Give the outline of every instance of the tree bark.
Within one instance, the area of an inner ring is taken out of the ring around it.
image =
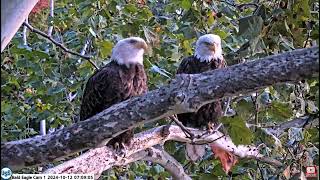
[[[127,130],[138,126],[143,123],[151,122],[176,114],[188,112],[195,112],[203,105],[225,97],[248,93],[277,83],[292,82],[313,76],[319,72],[319,51],[317,46],[311,48],[301,49],[272,56],[253,61],[199,74],[185,74],[179,75],[168,85],[149,92],[145,95],[133,98],[115,105],[92,117],[86,120],[44,136],[4,143],[1,144],[1,165],[16,169],[27,166],[37,165],[54,161],[58,158],[70,155],[88,148],[99,147],[103,146],[112,138]]]
[[[18,30],[19,28],[28,16],[31,11],[38,1],[39,0],[1,0],[1,53],[7,45]]]
[[[96,179],[100,176],[102,172],[116,166],[122,166],[138,160],[150,160],[161,165],[172,174],[172,176],[178,179],[187,179],[183,169],[175,159],[170,157],[170,155],[166,153],[158,154],[160,153],[153,154],[148,151],[158,144],[163,144],[167,141],[176,141],[180,142],[191,143],[191,141],[181,129],[179,126],[172,125],[168,126],[164,125],[136,134],[133,139],[131,146],[126,149],[125,156],[120,155],[113,149],[106,146],[93,149],[84,154],[45,171],[44,173],[53,174],[60,174],[64,173],[69,174],[94,174]],[[228,136],[224,136],[221,132],[218,131],[192,140],[196,144],[204,144],[211,143],[227,151],[231,152],[235,155],[241,158],[249,158],[253,159],[266,158],[264,160],[277,167],[282,166],[281,162],[271,159],[260,154],[257,147],[250,145],[240,145],[236,146]],[[205,131],[189,128],[188,129],[197,136],[205,133]]]
[[[149,160],[155,163],[159,163],[161,165],[177,179],[186,179],[188,178],[183,169],[176,160],[164,151],[158,156],[159,153],[153,153],[149,151],[155,151],[154,148],[160,149],[155,146],[163,144],[167,141],[175,141],[179,142],[190,143],[191,141],[179,126],[169,125],[171,126],[162,126],[153,128],[146,131],[135,134],[130,147],[127,149],[125,157],[116,153],[114,149],[111,149],[105,146],[104,147],[92,149],[78,157],[64,162],[57,166],[47,170],[43,173],[56,174],[60,174],[64,173],[73,174],[94,174],[96,179],[100,177],[101,173],[115,166],[123,166],[136,161],[143,160]],[[205,144],[210,143],[227,151],[232,152],[237,156],[243,158],[252,158],[279,168],[284,165],[275,159],[259,154],[259,151],[252,151],[259,148],[252,145],[247,146],[240,145],[236,146],[228,136],[223,136],[222,132],[216,131],[198,138],[197,136],[206,133],[204,131],[188,128],[188,130],[196,135],[193,141],[196,144]],[[284,131],[292,127],[299,127],[306,126],[307,129],[319,123],[319,119],[306,116],[288,121],[274,126],[274,128],[282,132],[277,137],[281,136]]]

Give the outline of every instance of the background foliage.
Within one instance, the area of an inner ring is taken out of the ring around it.
[[[146,56],[145,65],[148,74],[150,90],[168,83],[173,77],[182,57],[192,55],[195,41],[201,34],[212,33],[221,36],[225,59],[229,65],[240,63],[257,58],[318,44],[319,40],[319,3],[315,0],[302,0],[262,1],[238,0],[234,1],[192,0],[140,0],[136,1],[130,0],[60,0],[55,2],[54,17],[49,17],[49,8],[33,12],[29,17],[30,24],[45,32],[51,24],[55,27],[52,37],[74,51],[80,52],[86,42],[90,42],[85,55],[93,55],[93,61],[100,67],[108,63],[112,47],[118,40],[131,36],[138,36],[146,39],[152,47],[152,51]],[[22,29],[16,33],[11,43],[1,55],[1,142],[27,138],[39,134],[39,120],[46,120],[48,128],[56,128],[77,122],[81,98],[86,80],[94,71],[94,67],[85,60],[66,53],[44,38],[32,32],[28,32],[28,45],[23,45]],[[265,143],[263,153],[271,157],[287,162],[290,167],[309,164],[319,165],[318,144],[319,133],[316,127],[308,130],[292,128],[274,139],[259,127],[247,128],[246,123],[264,126],[271,126],[298,117],[307,115],[318,116],[319,104],[318,79],[307,79],[295,84],[275,85],[252,94],[233,98],[231,115],[222,119],[224,126],[236,144]],[[164,146],[176,159],[182,163],[194,179],[211,179],[232,177],[236,179],[275,179],[287,177],[283,169],[276,169],[269,165],[259,164],[255,161],[241,160],[227,176],[223,171],[218,161],[213,159],[209,151],[202,161],[191,163],[185,158],[183,144],[169,142]],[[144,162],[137,162],[129,166],[105,172],[104,179],[116,179],[122,177],[133,179],[149,178],[162,179],[170,176],[161,166]],[[304,150],[310,152],[305,161],[295,157]]]

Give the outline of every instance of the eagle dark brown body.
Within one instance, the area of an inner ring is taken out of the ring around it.
[[[218,118],[223,115],[222,114],[222,105],[221,101],[217,101],[203,106],[195,113],[188,113],[178,114],[177,116],[179,120],[180,121],[186,126],[192,127],[199,128],[206,126],[210,127],[212,123],[217,124]],[[219,60],[213,60],[209,62],[203,61],[205,62],[200,62],[200,60],[193,56],[189,56],[191,57],[184,58],[181,63],[177,71],[177,74],[196,74],[216,69],[225,67],[225,62],[223,59]]]
[[[115,104],[119,103],[128,99],[134,96],[137,96],[146,93],[148,89],[147,86],[147,77],[143,65],[137,64],[132,64],[128,67],[124,65],[119,65],[116,61],[111,61],[111,62],[93,74],[89,79],[86,85],[83,96],[82,101],[80,113],[80,119],[81,121],[85,120],[106,109]],[[108,144],[113,145],[115,142],[128,144],[132,138],[133,134],[132,129],[126,132],[111,140]]]

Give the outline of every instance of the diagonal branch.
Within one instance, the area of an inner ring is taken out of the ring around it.
[[[292,82],[312,77],[319,74],[319,51],[318,47],[313,47],[284,53],[224,68],[193,75],[182,74],[173,79],[170,84],[149,92],[144,95],[132,98],[128,100],[115,105],[90,118],[67,127],[45,136],[31,138],[17,141],[1,143],[1,165],[14,169],[51,162],[58,158],[67,156],[85,149],[104,146],[109,140],[129,129],[137,127],[144,123],[153,122],[172,115],[189,112],[195,112],[203,105],[225,97],[235,96],[241,94],[246,94],[277,83]],[[54,150],[50,149],[54,146]]]
[[[175,159],[162,148],[162,147],[157,146],[155,147],[149,148],[149,151],[148,156],[144,157],[143,160],[150,161],[161,165],[162,166],[172,175],[173,179],[182,180],[191,180],[191,179],[184,171],[184,169],[182,165]]]
[[[169,126],[161,126],[136,134],[133,139],[131,145],[126,152],[126,157],[117,154],[114,150],[104,146],[100,148],[93,149],[86,153],[74,159],[68,161],[51,169],[49,169],[44,173],[51,173],[55,174],[66,173],[70,174],[71,173],[93,173],[98,177],[102,172],[115,166],[121,166],[141,159],[153,161],[162,165],[170,172],[181,179],[181,177],[187,177],[183,172],[183,167],[168,154],[160,149],[156,151],[153,149],[156,154],[149,152],[147,156],[143,157],[140,151],[146,151],[154,146],[170,140],[188,143],[191,143],[191,141],[180,127],[175,125]],[[196,144],[200,144],[212,142],[219,147],[236,155],[242,158],[256,159],[270,164],[277,167],[283,164],[275,159],[271,159],[260,154],[258,148],[251,145],[234,145],[230,137],[218,138],[223,136],[222,132],[217,131],[204,137],[197,136],[204,133],[205,131],[189,128],[187,129],[189,130],[198,137],[192,140]]]
[[[87,60],[97,69],[99,69],[95,63],[89,59],[91,58],[90,56],[86,56],[79,53],[75,52],[72,51],[67,48],[62,44],[53,39],[52,37],[41,31],[35,28],[34,28],[29,24],[25,22],[22,24],[29,28],[30,30],[30,31],[34,32],[46,38],[56,45],[57,46],[64,50],[64,51],[73,55],[74,55],[78,56]]]

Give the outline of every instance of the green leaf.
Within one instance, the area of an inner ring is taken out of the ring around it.
[[[252,15],[254,16],[250,16],[239,19],[239,31],[238,35],[248,39],[249,40],[253,39],[258,36],[261,32],[263,25],[263,19],[259,16],[258,16]]]
[[[225,117],[221,118],[221,122],[227,127],[228,134],[229,134],[232,140],[235,145],[244,144],[251,144],[253,139],[253,135],[250,130],[250,129],[246,127],[245,121],[239,116],[236,116],[232,117]]]
[[[255,13],[255,15],[259,16],[264,20],[266,20],[267,16],[267,9],[266,8],[263,4],[259,6]]]
[[[276,101],[273,101],[269,110],[268,109],[268,114],[270,115],[273,120],[278,121],[283,121],[289,119],[293,114],[292,110],[289,104],[287,103],[280,102]]]
[[[298,13],[298,18],[303,21],[308,20],[308,19],[311,15],[310,11],[309,0],[301,0],[294,3],[293,7],[293,11],[296,13]]]
[[[9,105],[9,103],[5,101],[1,101],[1,113],[6,112],[7,112],[12,108],[11,105],[10,103]]]
[[[182,0],[181,5],[182,8],[186,10],[189,10],[190,9],[192,5],[191,0]]]
[[[137,7],[133,4],[129,4],[124,6],[124,11],[128,13],[134,13],[138,11]]]
[[[41,59],[46,59],[50,58],[48,54],[42,51],[34,50],[30,52],[33,56],[36,56]]]
[[[153,18],[153,14],[152,11],[151,11],[147,8],[143,8],[141,14],[140,18],[141,16],[147,19],[151,18],[152,16]]]
[[[200,178],[200,180],[207,180],[218,179],[218,176],[217,176],[213,174],[205,173],[206,174],[202,174]]]
[[[245,99],[241,99],[241,100],[237,102],[234,106],[235,111],[236,109],[237,114],[239,114],[243,119],[247,119],[252,115],[250,114],[254,113],[255,109],[253,102]]]
[[[57,85],[59,86],[51,87],[48,89],[48,95],[51,95],[59,93],[64,91],[65,90],[67,89],[61,85]]]
[[[29,61],[25,59],[19,59],[19,61],[18,59],[16,63],[17,67],[22,68],[26,68],[31,66]]]
[[[228,35],[227,31],[222,30],[217,28],[216,28],[213,30],[214,34],[218,35],[222,38],[220,39],[225,39]]]
[[[105,58],[111,54],[112,50],[113,44],[112,42],[107,40],[103,40],[103,41],[99,43],[100,47],[100,51],[102,59],[103,58]]]
[[[183,163],[186,159],[185,156],[185,148],[181,147],[179,147],[179,149],[173,154],[175,155],[173,155],[176,160]]]
[[[222,168],[221,162],[218,160],[214,160],[212,163],[214,167],[211,171],[212,174],[219,177],[224,176],[225,176],[225,173],[223,169]]]
[[[207,24],[208,25],[210,26],[214,23],[215,19],[211,12],[210,12],[206,15],[208,15]]]

